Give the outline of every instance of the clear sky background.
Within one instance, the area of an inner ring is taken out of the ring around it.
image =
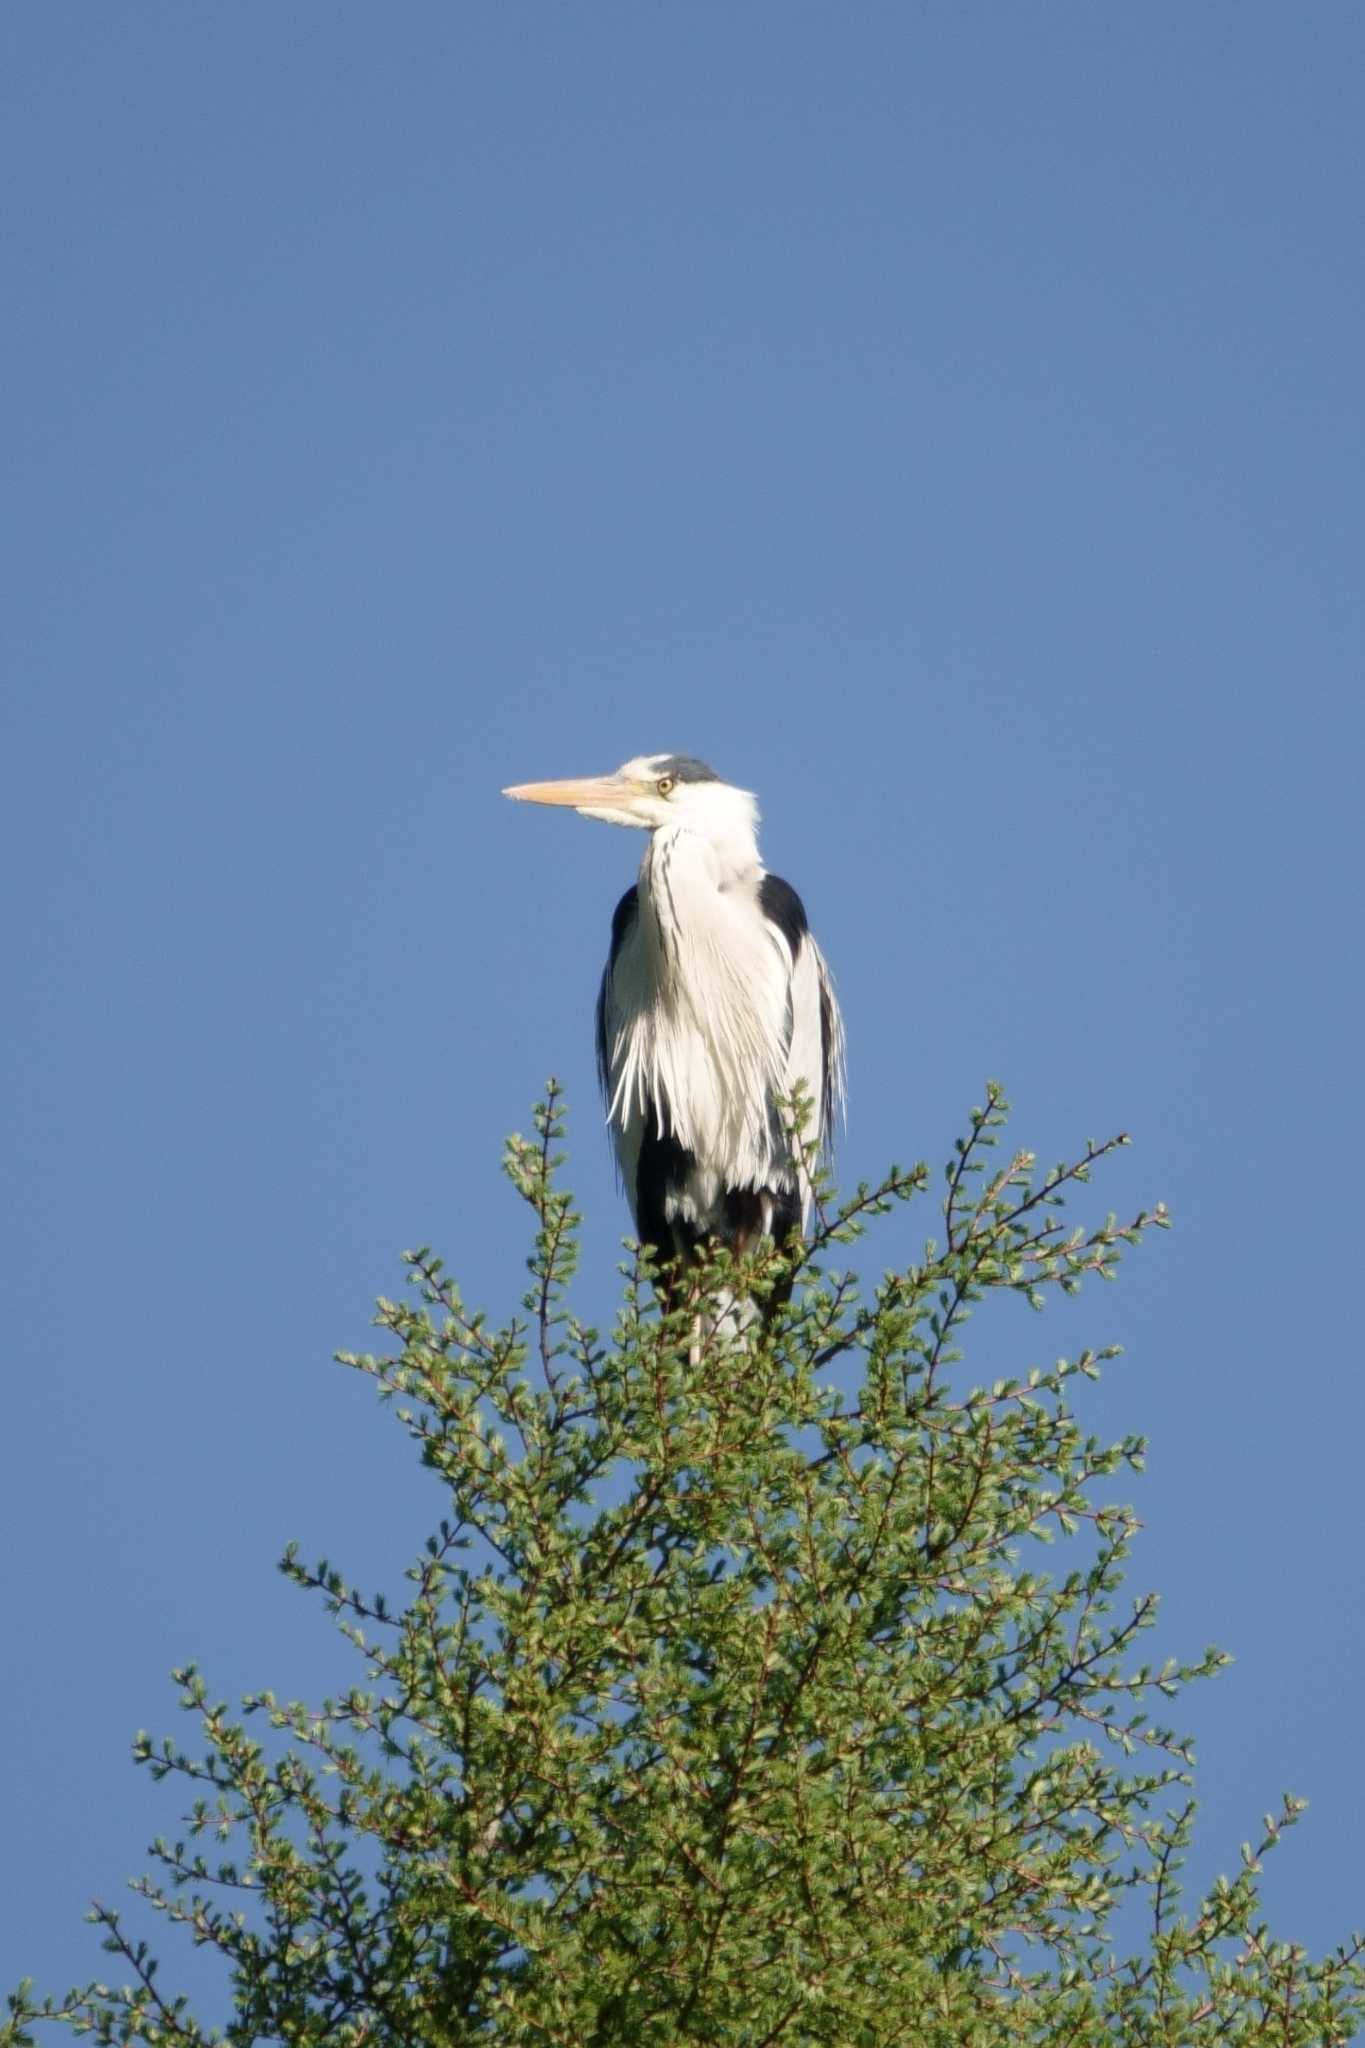
[[[1198,1738],[1204,1811],[1193,1875],[1226,1869],[1285,1787],[1313,1804],[1265,1878],[1276,1931],[1325,1948],[1365,1918],[1361,1745],[1362,739],[1362,14],[1356,6],[606,5],[40,5],[0,14],[4,464],[0,866],[6,884],[0,1576],[0,1977],[68,1982],[105,1962],[78,1916],[92,1893],[112,1898],[183,1804],[126,1762],[135,1727],[177,1728],[169,1666],[195,1657],[224,1696],[258,1685],[310,1699],[359,1673],[325,1616],[272,1571],[287,1539],[392,1592],[441,1505],[392,1421],[328,1355],[366,1342],[372,1295],[399,1287],[399,1248],[429,1240],[497,1315],[518,1299],[527,1232],[497,1157],[551,1070],[566,1081],[587,1235],[579,1312],[607,1319],[624,1228],[592,1079],[590,1013],[611,910],[642,849],[627,833],[502,802],[503,784],[685,749],[761,795],[767,860],[799,887],[838,977],[850,1035],[849,1181],[913,1156],[941,1162],[988,1074],[1010,1087],[1019,1137],[1048,1158],[1121,1126],[1136,1143],[1093,1192],[1096,1212],[1164,1196],[1179,1226],[1134,1257],[1123,1285],[993,1329],[978,1379],[1117,1338],[1127,1357],[1085,1411],[1096,1428],[1151,1436],[1134,1590],[1165,1591],[1158,1650],[1231,1649],[1235,1668],[1174,1710]],[[868,1269],[905,1254],[904,1217],[863,1249]]]

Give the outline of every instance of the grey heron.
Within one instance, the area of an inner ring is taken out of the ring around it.
[[[832,981],[796,890],[762,866],[756,835],[758,812],[754,795],[725,783],[705,764],[685,754],[635,757],[607,776],[521,784],[503,791],[510,799],[572,808],[582,816],[650,833],[637,880],[616,906],[596,1010],[597,1062],[618,1164],[639,1239],[664,1260],[689,1258],[708,1243],[744,1252],[763,1234],[781,1242],[808,1223],[812,1190],[801,1147],[792,1145],[778,1105],[800,1087],[814,1106],[805,1137],[827,1147],[843,1092],[844,1032]]]

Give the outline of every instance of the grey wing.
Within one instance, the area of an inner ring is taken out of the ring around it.
[[[765,874],[760,884],[760,902],[765,918],[784,944],[789,958],[789,1024],[784,1086],[789,1094],[801,1084],[812,1100],[815,1116],[814,1136],[827,1150],[832,1144],[834,1121],[844,1102],[844,1034],[842,1020],[827,964],[811,933],[800,897],[781,877]]]
[[[793,969],[792,1002],[793,1031],[788,1060],[789,1087],[803,1081],[816,1106],[819,1142],[827,1151],[832,1149],[835,1119],[843,1112],[845,1093],[844,1027],[827,963],[812,935],[807,931]]]

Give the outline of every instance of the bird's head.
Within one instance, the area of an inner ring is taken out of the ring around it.
[[[752,844],[758,810],[752,794],[722,782],[706,764],[686,754],[657,754],[633,758],[613,773],[595,777],[530,783],[506,788],[502,794],[515,800],[570,807],[583,816],[614,824],[646,829],[691,831],[716,844],[746,839]]]

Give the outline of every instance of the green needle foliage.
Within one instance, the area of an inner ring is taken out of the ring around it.
[[[1177,1884],[1192,1819],[1187,1745],[1160,1718],[1172,1693],[1226,1661],[1216,1652],[1154,1668],[1137,1654],[1155,1602],[1121,1593],[1135,1521],[1111,1483],[1142,1467],[1141,1440],[1107,1444],[1086,1433],[1070,1404],[1109,1352],[974,1385],[958,1347],[969,1313],[994,1292],[1033,1303],[1113,1270],[1163,1210],[1066,1231],[1058,1211],[1120,1137],[1048,1172],[997,1149],[1006,1105],[992,1086],[947,1170],[938,1239],[867,1294],[828,1262],[872,1219],[929,1191],[927,1169],[896,1170],[840,1207],[824,1184],[809,1245],[697,1270],[661,1316],[646,1263],[636,1261],[609,1344],[567,1311],[578,1217],[556,1182],[563,1117],[554,1089],[505,1163],[537,1223],[525,1316],[498,1330],[469,1308],[432,1253],[409,1254],[412,1299],[379,1304],[390,1355],[344,1359],[373,1379],[444,1490],[446,1515],[413,1568],[401,1611],[289,1552],[282,1569],[338,1616],[365,1669],[358,1688],[316,1710],[257,1694],[232,1716],[191,1668],[177,1674],[196,1741],[136,1744],[153,1777],[185,1780],[191,1800],[184,1840],[155,1844],[156,1875],[134,1888],[229,1966],[231,2019],[216,2034],[163,1988],[150,1949],[107,1907],[94,1912],[125,1981],[43,2001],[15,1993],[0,2045],[21,2048],[44,2018],[109,2043],[472,2044],[835,2044],[835,2048],[995,2048],[995,2044],[1334,2044],[1352,2039],[1365,2004],[1360,1942],[1321,1961],[1270,1937],[1257,1900],[1260,1849],[1189,1904]],[[765,1306],[740,1338],[711,1335],[706,1306],[730,1288]],[[1264,1850],[1300,1810],[1292,1798],[1264,1828]]]

